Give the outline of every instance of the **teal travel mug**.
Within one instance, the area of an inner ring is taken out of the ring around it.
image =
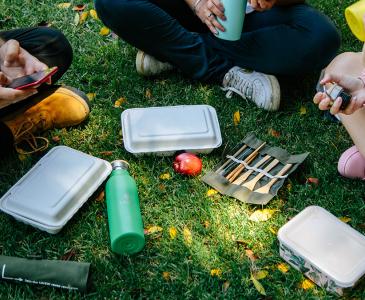
[[[218,38],[231,41],[238,41],[241,37],[246,10],[247,0],[220,0],[224,7],[224,13],[227,19],[224,21],[218,18],[217,19],[220,24],[225,28],[225,32],[218,30],[218,35],[216,35]]]
[[[106,190],[105,188],[107,207],[109,229],[112,251],[119,254],[133,254],[142,250],[145,243],[144,231],[139,202],[137,187],[135,181],[129,174],[127,170],[129,166],[127,162],[120,160],[112,161],[112,166],[113,170],[106,184]]]

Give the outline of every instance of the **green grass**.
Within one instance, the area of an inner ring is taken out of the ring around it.
[[[134,257],[120,257],[110,252],[105,202],[90,199],[60,233],[53,236],[16,221],[1,212],[0,254],[23,257],[39,254],[48,259],[59,259],[71,250],[76,251],[73,260],[92,262],[93,290],[86,294],[24,284],[0,283],[0,299],[119,299],[142,298],[174,299],[209,298],[256,299],[261,297],[250,280],[250,262],[244,251],[232,238],[243,241],[259,258],[256,262],[257,268],[268,268],[269,276],[261,280],[269,299],[336,299],[320,287],[305,291],[298,286],[304,277],[292,268],[284,275],[275,266],[282,261],[278,253],[278,240],[269,228],[278,228],[309,204],[322,206],[337,216],[350,216],[352,226],[364,234],[364,183],[345,179],[337,175],[336,166],[339,155],[352,144],[344,128],[323,120],[321,113],[311,101],[314,92],[315,76],[307,77],[303,84],[287,85],[280,113],[267,113],[236,97],[228,101],[218,87],[192,83],[176,74],[149,80],[139,77],[135,71],[134,62],[136,50],[119,40],[98,35],[102,24],[90,18],[81,27],[73,24],[75,12],[57,8],[56,1],[14,0],[0,0],[0,19],[11,16],[10,20],[2,24],[4,29],[34,25],[42,21],[48,21],[63,31],[70,40],[75,53],[73,65],[62,79],[62,83],[76,87],[88,93],[96,93],[89,120],[81,126],[69,129],[51,131],[46,136],[59,136],[62,144],[108,160],[125,159],[131,163],[131,173],[137,181],[145,226],[154,225],[163,227],[162,233],[148,236],[145,249]],[[184,178],[172,172],[172,158],[151,156],[135,157],[124,150],[120,133],[120,114],[126,108],[172,105],[178,104],[209,104],[217,109],[224,145],[209,155],[202,156],[205,173],[221,160],[225,147],[234,147],[249,131],[254,131],[258,137],[293,153],[311,152],[302,168],[290,177],[291,189],[284,188],[266,207],[280,210],[269,221],[256,224],[248,220],[249,215],[260,207],[244,204],[225,196],[209,198],[205,195],[209,188],[197,178]],[[351,34],[345,23],[343,11],[353,1],[315,0],[310,2],[330,16],[343,34],[342,51],[359,51],[362,45]],[[18,181],[42,156],[36,154],[22,162],[14,155],[0,161],[0,196]],[[185,227],[191,229],[193,240],[191,247],[184,244],[182,232]],[[365,292],[358,287],[350,293],[349,299],[365,299]],[[311,187],[304,183],[308,177],[317,177],[321,183],[316,187]],[[172,225],[179,230],[176,240],[170,240],[168,230]],[[233,123],[233,112],[241,111],[241,121],[237,127]],[[113,104],[121,96],[128,100],[120,108],[114,108]],[[211,276],[210,271],[217,268],[222,270],[221,278]],[[267,133],[270,127],[280,132],[281,136],[276,138]],[[172,175],[170,180],[162,181],[158,175],[168,172]],[[170,272],[171,279],[167,281],[162,276],[163,272]],[[300,106],[306,107],[307,114],[299,115]],[[113,151],[111,156],[102,155],[102,151]],[[150,89],[152,97],[145,97],[146,89]],[[88,9],[92,9],[92,1],[87,1]],[[223,288],[224,282],[229,282],[228,290]],[[211,224],[207,228],[203,225],[207,221]],[[51,142],[52,147],[59,144]]]

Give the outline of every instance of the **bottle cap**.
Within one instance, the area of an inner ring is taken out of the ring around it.
[[[111,162],[111,165],[113,170],[122,169],[126,170],[129,169],[129,163],[127,161],[121,160],[115,160]]]

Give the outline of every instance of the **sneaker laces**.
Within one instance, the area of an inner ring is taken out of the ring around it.
[[[252,100],[253,96],[253,89],[252,82],[245,80],[239,76],[237,72],[231,72],[233,73],[229,74],[231,78],[227,81],[227,85],[228,86],[220,88],[224,91],[227,91],[226,96],[226,98],[232,98],[233,93],[235,93],[247,100]],[[235,88],[239,86],[239,89]]]
[[[18,129],[14,135],[14,143],[15,149],[19,154],[26,155],[32,154],[38,152],[43,151],[48,148],[49,144],[49,140],[40,136],[36,136],[32,133],[32,129],[36,126],[31,120],[27,120],[20,124]],[[27,151],[20,147],[21,143],[26,143],[31,150]]]

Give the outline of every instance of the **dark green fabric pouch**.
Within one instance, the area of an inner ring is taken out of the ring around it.
[[[203,176],[202,181],[206,183],[221,193],[235,198],[246,203],[259,204],[267,204],[277,193],[283,184],[287,176],[296,170],[301,163],[305,160],[309,153],[305,153],[297,155],[292,155],[282,148],[271,146],[267,144],[263,145],[264,142],[255,137],[254,133],[251,133],[231,151],[233,158],[228,156],[226,160],[221,163],[212,171]],[[233,181],[227,180],[228,175],[239,167],[244,165],[240,162],[248,158],[256,149],[259,149],[257,156],[245,167]],[[244,186],[261,173],[269,175],[261,175],[262,177],[255,185],[252,190]],[[234,183],[235,180],[244,175],[244,172],[251,171],[251,175],[241,184]],[[263,193],[257,192],[259,188],[269,184],[272,179],[273,184],[267,193]],[[273,168],[266,172],[261,171],[276,159],[279,161]],[[289,170],[279,178],[274,179],[283,168],[290,164]],[[258,167],[251,170],[251,168],[264,159],[268,155],[270,156],[267,161]],[[244,148],[242,152],[236,155],[237,151]],[[261,170],[256,171],[257,168]]]
[[[77,290],[81,292],[86,292],[88,285],[90,263],[89,263],[55,260],[49,260],[27,259],[0,255],[1,280],[29,283],[73,290]]]

